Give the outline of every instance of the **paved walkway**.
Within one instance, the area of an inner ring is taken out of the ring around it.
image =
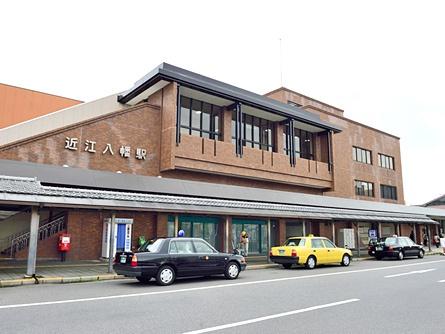
[[[0,287],[5,287],[21,285],[53,283],[68,283],[116,279],[120,279],[124,277],[113,272],[108,274],[108,262],[99,260],[89,261],[69,261],[65,262],[55,261],[38,261],[36,265],[36,277],[25,277],[27,264],[24,260],[0,260]],[[249,264],[248,269],[259,269],[276,266],[275,264],[268,264],[266,257],[261,256],[257,257],[252,257],[247,259]]]
[[[4,287],[33,284],[58,283],[69,283],[116,279],[120,279],[125,277],[112,273],[108,273],[108,262],[99,260],[89,261],[72,261],[68,262],[52,261],[38,261],[36,267],[36,277],[25,278],[26,270],[26,261],[8,260],[0,260],[0,287]],[[267,263],[267,258],[263,256],[251,257],[247,258],[248,270],[274,267],[278,265]],[[431,252],[426,248],[426,255],[433,255],[442,254],[442,249],[432,248]],[[373,259],[368,256],[354,259],[353,261]]]

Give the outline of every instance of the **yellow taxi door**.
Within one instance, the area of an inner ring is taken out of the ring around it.
[[[328,254],[327,249],[324,244],[322,239],[318,238],[313,238],[311,241],[311,254],[315,256],[317,260],[317,264],[323,264],[328,263]]]
[[[333,242],[332,242],[328,239],[324,239],[323,241],[325,245],[327,252],[327,256],[326,263],[340,263],[341,261],[342,255],[343,255],[341,250],[336,247]]]

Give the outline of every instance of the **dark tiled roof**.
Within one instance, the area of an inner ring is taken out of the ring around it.
[[[278,191],[245,187],[186,180],[127,174],[119,174],[111,172],[59,166],[8,160],[0,160],[0,175],[4,175],[35,178],[44,185],[48,185],[75,188],[105,190],[164,195],[176,195],[184,197],[207,198],[252,202],[261,202],[273,204],[290,205],[319,208],[345,209],[357,211],[378,212],[423,215],[445,218],[445,210],[421,207],[351,199],[335,197],[314,195],[292,192]]]
[[[228,212],[243,215],[254,212],[260,216],[274,215],[279,216],[283,215],[301,218],[324,219],[343,219],[361,221],[399,222],[414,223],[435,223],[430,219],[423,215],[362,211],[344,209],[320,208],[292,205],[258,202],[191,197],[124,192],[47,186],[42,186],[36,179],[15,177],[0,176],[0,190],[3,194],[4,200],[8,200],[8,194],[28,195],[33,196],[32,200],[36,200],[35,196],[39,196],[45,203],[45,199],[53,204],[58,203],[62,206],[68,204],[73,204],[73,200],[88,199],[91,206],[103,206],[102,200],[112,201],[112,207],[120,207],[120,201],[123,207],[128,208],[133,202],[136,209],[144,206],[148,209],[166,209],[170,208],[178,210],[208,212],[226,214]],[[26,201],[25,196],[22,201]]]

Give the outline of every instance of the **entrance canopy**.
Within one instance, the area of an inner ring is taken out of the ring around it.
[[[150,211],[173,212],[229,215],[244,216],[311,219],[367,221],[402,223],[439,224],[426,215],[402,212],[384,212],[364,210],[315,207],[304,205],[269,203],[270,202],[232,200],[160,194],[139,193],[133,192],[66,187],[43,185],[35,178],[0,176],[0,204],[9,204],[48,207],[85,208],[98,209]]]

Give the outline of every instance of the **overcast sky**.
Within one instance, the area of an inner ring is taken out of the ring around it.
[[[0,57],[0,82],[87,101],[130,88],[134,82],[160,63],[164,61],[258,93],[263,94],[281,86],[280,59],[282,59],[282,84],[286,87],[343,109],[346,117],[401,137],[402,160],[406,204],[421,204],[445,193],[444,153],[445,133],[445,101],[444,97],[445,67],[445,3],[441,1],[211,1],[42,1],[3,1],[0,5],[1,52]],[[282,41],[282,57],[280,57],[280,37]]]

